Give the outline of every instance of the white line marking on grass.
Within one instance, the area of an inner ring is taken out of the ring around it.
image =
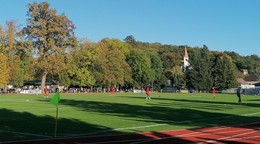
[[[153,125],[149,125],[137,127],[133,127],[119,128],[112,129],[101,131],[93,132],[85,134],[75,135],[76,136],[88,136],[89,135],[103,133],[113,131],[125,130],[129,130],[134,129],[132,130],[137,129],[148,128],[153,127],[166,125],[168,124],[155,124]],[[108,136],[107,134],[106,136]]]
[[[0,130],[0,132],[8,133],[17,134],[24,135],[33,136],[42,137],[49,138],[52,136],[49,136],[38,134],[27,133],[21,132],[8,131],[4,130]]]
[[[245,114],[242,116],[248,116],[260,114],[260,112],[255,112],[257,113]]]
[[[138,129],[152,127],[168,125],[170,124],[153,124],[155,125],[150,125],[137,127],[121,128],[114,129],[103,131],[95,132],[86,134],[88,135],[100,133],[112,131],[117,130],[121,130],[134,129]],[[217,119],[224,119],[233,117],[237,117],[235,116],[227,116],[223,117],[220,117],[204,119],[197,120],[191,121],[184,121],[176,122],[172,122],[172,124],[175,123],[175,124],[180,123],[185,123],[194,122],[210,120]],[[195,132],[193,133],[180,135],[174,136],[177,137],[181,137],[188,136],[188,137],[193,135],[197,135],[202,132]],[[219,128],[211,130],[207,130],[203,132],[209,132],[210,132],[222,129],[225,129],[229,127],[225,127],[221,126]],[[258,122],[253,122],[255,123],[244,124],[236,125],[239,126],[255,124],[260,123]],[[260,113],[259,111],[258,113],[244,114],[244,116],[252,115],[256,115]],[[166,138],[161,138],[150,140],[148,141],[153,141],[163,139],[167,139],[167,137]],[[145,141],[141,142],[133,143],[134,144],[142,143]],[[163,132],[168,132],[166,131],[160,131]],[[168,137],[169,138],[175,138],[173,137]],[[206,134],[202,134],[200,135],[204,135]],[[169,130],[172,131],[174,130]],[[241,131],[240,129],[239,131]],[[225,133],[224,131],[223,133]],[[147,142],[146,140],[145,142]]]
[[[137,139],[123,140],[115,140],[102,142],[88,143],[91,144],[100,144],[113,143],[117,142],[118,143],[128,143],[133,142],[132,144],[140,144],[140,143],[156,141],[165,139],[174,138],[182,138],[194,136],[203,136],[212,134],[210,132],[218,131],[230,128],[231,127],[222,126],[218,126],[220,127],[214,127],[214,129],[207,129],[209,130],[195,132],[189,133],[174,136],[159,138],[155,138],[157,139],[150,137]],[[226,133],[244,131],[248,131],[249,129],[242,130],[238,129],[240,130],[233,130],[216,133],[214,134],[213,132],[213,135],[222,134]],[[55,138],[49,137],[51,138],[47,140],[55,140],[62,139],[62,140],[76,138],[80,138],[78,137],[63,137]],[[235,126],[250,125],[255,124],[259,124],[260,122],[253,122],[255,123],[251,123],[245,124],[237,125]],[[117,135],[105,135],[108,136],[119,136],[130,135],[128,134],[121,134]],[[254,138],[260,137],[260,136],[254,136],[245,138],[243,139]],[[175,130],[165,131],[163,132],[179,131],[183,131],[183,129],[181,130]],[[244,138],[232,138],[228,140],[242,139]],[[102,139],[103,136],[104,138],[104,135],[101,136],[97,136],[97,138],[99,137]],[[27,142],[29,143],[30,141],[21,141],[23,142]],[[47,139],[44,139],[42,140],[46,140]],[[149,132],[148,132],[146,133],[151,133]],[[20,141],[19,141],[17,142],[22,142]],[[32,141],[36,141],[34,140],[33,140]],[[144,132],[143,134],[145,134]],[[136,141],[134,142],[132,141]]]
[[[183,121],[177,122],[173,121],[170,123],[155,124],[151,125],[141,126],[137,127],[133,127],[119,128],[112,129],[108,130],[93,132],[90,133],[77,135],[78,136],[85,135],[85,136],[94,134],[98,134],[112,131],[125,130],[133,130],[137,129],[148,128],[162,126],[173,124],[188,123],[202,121],[208,120],[219,119],[229,118],[233,116],[226,116],[224,117],[213,118],[203,119],[191,121]]]
[[[117,128],[113,130],[123,130],[132,129],[136,129],[147,128],[154,127],[168,125],[166,124],[156,124],[152,125],[142,126],[136,127],[122,128]]]
[[[118,128],[108,130],[93,132],[85,134],[75,135],[76,136],[81,136],[85,135],[86,136],[94,134],[98,134],[112,131],[125,130],[133,130],[137,129],[148,128],[162,126],[174,124],[188,123],[197,122],[212,120],[217,119],[225,119],[233,117],[238,117],[236,116],[225,116],[223,117],[208,118],[195,120],[191,121],[193,120],[188,121],[190,120],[184,121],[178,121],[180,122],[173,121],[169,123],[156,124],[143,126],[136,127],[132,127]],[[253,115],[255,115],[260,114],[260,112],[257,113],[245,114],[244,115],[244,116]]]
[[[28,102],[30,100],[26,99],[1,99],[0,101],[3,102]]]
[[[27,109],[20,109],[16,111],[32,111],[45,110],[53,110],[51,109],[56,110],[56,108],[54,107],[43,108],[35,107],[31,107]],[[59,106],[59,110],[63,110],[67,108],[62,107],[64,108],[60,108]]]

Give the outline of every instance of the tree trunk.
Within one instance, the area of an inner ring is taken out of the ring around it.
[[[44,94],[45,83],[46,83],[47,72],[44,72],[42,76],[41,87],[41,93]]]

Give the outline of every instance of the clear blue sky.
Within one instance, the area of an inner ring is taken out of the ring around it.
[[[56,9],[59,14],[64,13],[75,24],[76,28],[75,33],[78,38],[82,37],[87,38],[91,41],[96,42],[106,37],[115,38],[122,40],[129,35],[133,35],[137,41],[148,42],[158,42],[163,44],[196,46],[201,47],[206,44],[211,51],[234,51],[243,56],[255,54],[260,56],[260,0],[45,0],[51,4],[51,8]],[[18,24],[26,25],[26,4],[34,2],[43,2],[43,0],[0,0],[0,24],[2,25],[8,20],[16,20]]]

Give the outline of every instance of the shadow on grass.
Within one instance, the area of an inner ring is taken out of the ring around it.
[[[209,112],[196,109],[190,109],[189,106],[193,106],[199,103],[208,103],[209,105],[206,107],[210,107],[211,104],[216,102],[211,102],[191,100],[180,100],[178,101],[185,102],[183,101],[190,102],[186,104],[186,108],[184,104],[182,107],[178,108],[163,106],[161,104],[155,105],[157,104],[152,104],[144,106],[145,105],[136,105],[117,103],[102,102],[90,101],[70,100],[66,99],[67,100],[62,100],[61,105],[67,105],[81,109],[88,112],[94,112],[99,113],[105,115],[119,116],[123,119],[127,119],[136,118],[138,121],[151,122],[159,124],[163,124],[176,125],[188,127],[190,126],[195,127],[203,127],[223,125],[229,125],[243,123],[259,121],[259,117],[253,115],[251,116],[241,116],[234,114],[227,114],[220,112],[222,111],[217,112],[215,111]],[[233,102],[229,104],[234,104]]]
[[[11,110],[5,109],[0,109],[0,115],[1,113],[0,122],[0,143],[3,142],[20,140],[37,139],[45,139],[54,138],[55,120],[53,117],[47,116],[38,116],[25,112],[16,112]],[[81,122],[80,120],[70,119],[59,118],[58,120],[58,124],[57,137],[60,137],[65,136],[61,133],[69,133],[73,136],[71,133],[81,131],[79,132],[84,132],[86,133],[96,131],[103,131],[111,129],[109,128],[104,127]]]
[[[156,97],[152,97],[153,100],[159,100],[168,101],[165,103],[161,102],[160,105],[161,106],[169,106],[169,101],[173,101],[172,102],[171,104],[175,106],[186,106],[190,108],[205,108],[215,110],[219,110],[228,109],[231,107],[224,107],[227,105],[238,105],[236,95],[234,95],[234,102],[217,101],[197,100],[182,99],[168,98],[161,96]],[[260,99],[249,99],[245,98],[248,96],[242,96],[242,104],[240,105],[247,107],[254,107],[259,108],[260,106]],[[119,96],[122,97],[136,99],[144,99],[144,97],[136,96]],[[254,102],[259,102],[257,103],[252,103]],[[208,104],[209,105],[204,105],[204,104]]]

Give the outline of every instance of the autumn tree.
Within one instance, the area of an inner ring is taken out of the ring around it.
[[[23,86],[23,80],[20,74],[20,66],[21,60],[18,54],[17,55],[16,43],[15,38],[16,40],[18,28],[15,22],[16,21],[7,21],[6,24],[7,27],[6,34],[7,43],[6,48],[8,59],[8,65],[10,69],[10,81],[9,83],[16,86]]]
[[[9,72],[8,74],[9,79],[8,84],[17,85],[19,85],[19,84],[15,82],[21,81],[20,80],[18,76],[19,74],[19,67],[20,61],[19,57],[16,52],[16,42],[15,44],[16,32],[17,28],[15,22],[13,21],[7,21],[5,25],[5,29],[1,28],[0,27],[1,34],[0,38],[1,44],[1,53],[6,56],[7,60],[7,68]],[[20,85],[23,85],[21,83],[23,82],[20,82]]]
[[[0,88],[4,88],[8,86],[7,85],[9,78],[9,68],[7,66],[7,60],[8,60],[6,56],[5,55],[5,50],[6,52],[4,41],[4,31],[2,26],[0,24]]]
[[[91,69],[97,81],[96,83],[97,85],[106,86],[113,86],[118,85],[122,86],[126,83],[132,81],[131,73],[131,69],[129,65],[126,61],[126,56],[128,55],[129,51],[129,45],[117,39],[111,39],[105,38],[98,43],[97,46],[94,51],[97,57],[94,62]]]
[[[6,56],[2,53],[0,53],[0,88],[6,88],[8,83],[9,77],[9,72],[7,64],[7,60],[8,60]]]
[[[165,52],[167,53],[163,53],[161,57],[163,58],[161,58],[164,64],[164,67],[167,71],[167,69],[171,69],[175,66],[180,66],[181,64],[181,59],[180,55],[172,52]]]
[[[84,44],[80,44],[80,46],[74,49],[68,56],[68,66],[67,68],[68,76],[70,80],[70,84],[74,86],[92,86],[94,85],[96,81],[93,75],[90,70],[91,65],[92,65],[95,58],[95,55],[93,49],[95,46],[95,44],[87,42],[82,43]],[[64,81],[65,80],[64,78],[66,77],[63,77]]]
[[[179,54],[172,52],[166,52],[162,54],[161,57],[164,67],[164,73],[168,80],[171,80],[175,86],[180,87],[181,83],[182,83],[182,79],[181,65],[181,58]]]
[[[5,39],[4,30],[2,26],[0,24],[0,52],[3,54],[7,53],[6,52],[4,40]]]
[[[65,68],[64,57],[65,50],[72,46],[76,41],[74,35],[74,31],[75,27],[73,24],[64,14],[58,15],[55,9],[50,9],[50,4],[46,2],[38,3],[34,2],[34,3],[28,5],[27,17],[28,16],[27,22],[27,26],[22,30],[26,38],[31,41],[34,48],[35,56],[37,57],[36,60],[37,61],[36,65],[41,71],[41,88],[42,92],[45,85],[46,78],[48,74],[54,74],[59,72]]]

